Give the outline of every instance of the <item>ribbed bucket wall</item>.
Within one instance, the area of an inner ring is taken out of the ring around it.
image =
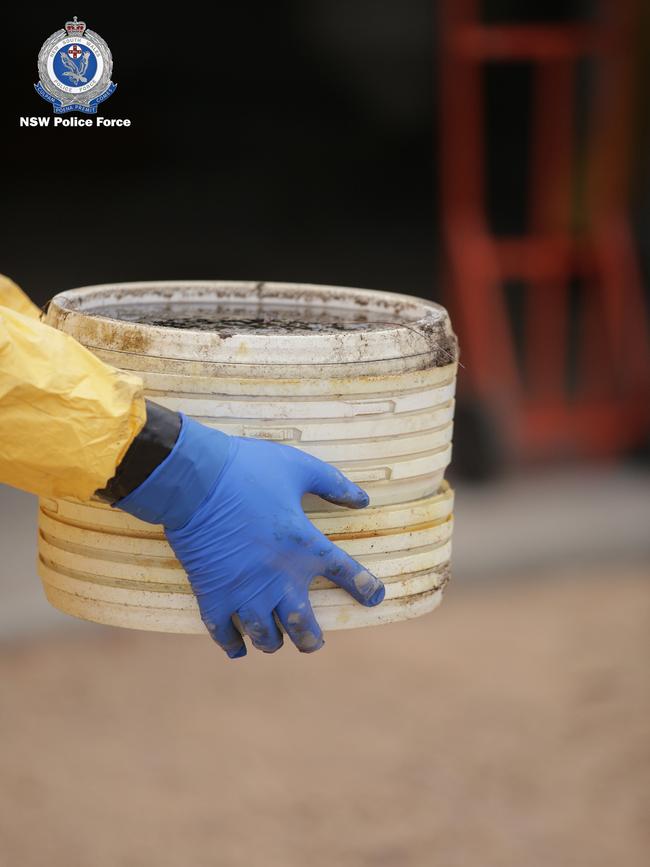
[[[366,609],[322,577],[314,580],[310,594],[319,621],[325,630],[371,625],[415,617],[437,607],[449,575],[454,498],[443,477],[450,459],[456,370],[455,343],[445,310],[429,302],[388,293],[288,284],[210,283],[157,284],[94,287],[61,294],[50,305],[47,321],[74,336],[106,362],[141,375],[148,398],[228,433],[269,439],[295,447],[336,465],[370,494],[370,507],[358,512],[337,508],[315,497],[305,497],[304,508],[319,529],[386,583],[386,601],[376,608]],[[39,570],[49,601],[62,611],[90,620],[125,627],[189,633],[204,631],[190,586],[160,527],[147,524],[102,503],[41,499],[39,527]],[[334,334],[236,334],[232,336],[124,322],[102,316],[100,311],[124,303],[250,302],[251,296],[258,306],[266,303],[348,308],[359,317],[359,308],[385,312],[386,326]]]

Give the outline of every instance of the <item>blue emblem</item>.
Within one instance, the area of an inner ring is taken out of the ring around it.
[[[113,66],[112,56],[105,41],[74,16],[73,21],[66,22],[65,28],[52,34],[41,47],[38,58],[39,82],[33,86],[42,98],[51,103],[55,114],[77,111],[89,114],[96,114],[98,105],[114,92],[116,85],[110,80]]]

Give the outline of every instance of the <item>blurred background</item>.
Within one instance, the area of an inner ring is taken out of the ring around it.
[[[449,306],[462,349],[452,482],[458,488],[453,580],[440,611],[423,620],[365,631],[330,634],[324,652],[304,659],[291,651],[230,664],[206,638],[149,635],[79,623],[47,607],[35,570],[36,502],[29,496],[0,485],[0,864],[100,867],[193,864],[342,865],[642,865],[650,853],[644,801],[650,780],[648,654],[650,536],[648,311],[650,194],[649,7],[640,1],[356,0],[280,0],[142,15],[126,3],[94,11],[57,5],[20,10],[20,25],[6,34],[2,53],[2,238],[0,267],[40,304],[61,290],[104,281],[187,278],[282,280],[364,286],[430,297]],[[110,44],[118,89],[102,107],[103,116],[131,118],[130,129],[19,129],[18,117],[52,113],[33,91],[39,46],[75,13]]]

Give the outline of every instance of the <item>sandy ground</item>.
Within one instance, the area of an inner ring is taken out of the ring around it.
[[[599,575],[542,574],[492,589],[452,587],[441,610],[421,621],[364,631],[332,634],[323,652],[306,658],[287,648],[278,655],[228,662],[207,639],[135,633],[99,628],[0,646],[0,866],[5,867],[162,867],[263,864],[267,867],[388,865],[609,867],[647,865],[648,724],[650,705],[647,671],[650,587],[640,567]]]

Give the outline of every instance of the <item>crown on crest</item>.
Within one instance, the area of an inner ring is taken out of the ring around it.
[[[86,25],[85,22],[78,21],[76,16],[74,16],[73,21],[66,22],[65,27],[68,36],[72,36],[81,37],[86,29]]]

